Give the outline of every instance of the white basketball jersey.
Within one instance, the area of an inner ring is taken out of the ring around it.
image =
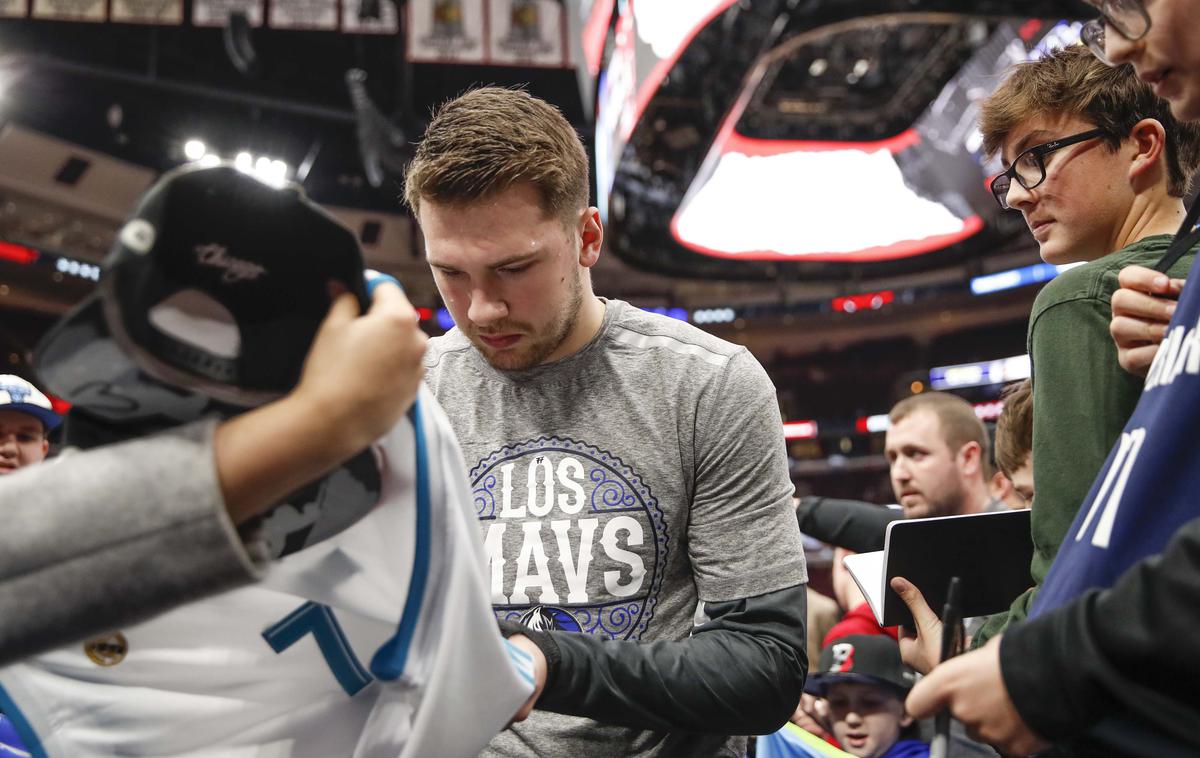
[[[0,708],[15,723],[32,755],[71,758],[102,755],[327,758],[347,756],[476,756],[532,693],[531,658],[500,638],[491,609],[475,515],[460,451],[444,415],[430,394],[422,388],[418,410],[375,445],[381,460],[380,504],[347,530],[277,561],[260,584],[195,603],[101,639],[66,647],[0,670]]]

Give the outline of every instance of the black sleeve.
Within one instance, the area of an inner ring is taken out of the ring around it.
[[[887,524],[903,517],[903,511],[864,502],[816,497],[802,497],[796,508],[800,531],[827,544],[861,553],[883,550]]]
[[[1197,746],[1200,740],[1200,638],[1200,518],[1182,527],[1162,553],[1133,565],[1110,590],[1092,590],[1067,605],[1010,629],[1001,640],[1000,658],[1004,682],[1021,717],[1036,733],[1053,740],[1075,737],[1103,720],[1139,723]]]
[[[527,635],[546,652],[551,663],[545,691],[535,706],[539,709],[591,718],[602,722],[635,728],[700,733],[748,735],[774,732],[788,720],[799,701],[807,670],[805,626],[807,586],[802,584],[760,596],[722,603],[704,603],[708,621],[695,628],[687,640],[644,643],[606,640],[586,634],[563,632],[532,632]]]

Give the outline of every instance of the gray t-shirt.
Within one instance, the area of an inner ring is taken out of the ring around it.
[[[446,411],[464,450],[486,549],[493,602],[497,616],[613,639],[646,642],[688,638],[701,602],[720,602],[761,595],[807,582],[774,387],[750,352],[681,322],[608,299],[602,328],[590,344],[563,360],[522,372],[499,372],[488,365],[458,329],[429,342],[427,382]],[[531,718],[498,736],[486,754],[558,756],[637,755],[732,755],[738,742],[714,735],[673,735],[597,724],[586,719],[536,711]]]

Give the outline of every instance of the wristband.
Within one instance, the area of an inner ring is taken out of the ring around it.
[[[365,269],[364,272],[365,285],[368,298],[372,297],[375,289],[381,282],[390,282],[396,285],[403,293],[404,289],[399,280],[392,276],[372,269]]]
[[[497,622],[502,636],[507,639],[515,635],[523,635],[533,643],[542,653],[546,661],[547,674],[543,691],[549,691],[561,664],[561,652],[552,635],[546,631],[536,630],[516,621],[505,619]]]

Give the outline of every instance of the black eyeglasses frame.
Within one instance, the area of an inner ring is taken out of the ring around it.
[[[1054,140],[1027,148],[1015,157],[1013,161],[1005,170],[994,177],[988,185],[1001,210],[1011,210],[1007,200],[1007,195],[1011,186],[1011,182],[1014,177],[1024,189],[1031,190],[1042,184],[1047,176],[1045,156],[1062,148],[1100,137],[1108,136],[1108,131],[1102,128],[1097,128]],[[1033,155],[1041,175],[1036,182],[1027,183],[1017,170],[1018,163],[1028,155]]]

